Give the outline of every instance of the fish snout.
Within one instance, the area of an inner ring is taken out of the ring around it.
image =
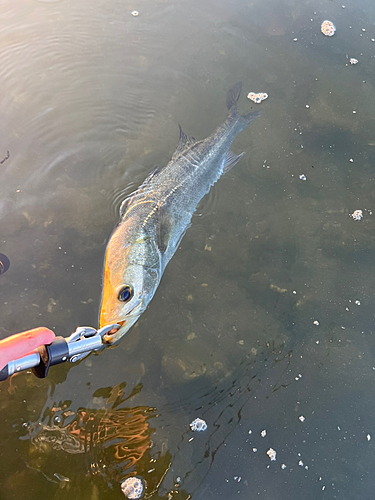
[[[102,308],[99,321],[100,327],[102,327],[113,324],[119,324],[121,328],[111,330],[103,336],[103,342],[106,344],[113,344],[119,341],[123,337],[139,318],[143,311],[141,300],[137,300],[131,310],[125,313],[117,308],[110,307]]]
[[[118,342],[130,329],[139,318],[140,314],[133,316],[129,316],[125,319],[114,322],[120,325],[120,328],[116,330],[116,329],[111,330],[103,336],[103,343],[112,345]]]
[[[104,334],[103,339],[103,343],[112,345],[113,344],[117,342],[126,334],[129,329],[126,324],[126,321],[120,321],[116,322],[121,325],[119,329],[115,329],[115,328]]]

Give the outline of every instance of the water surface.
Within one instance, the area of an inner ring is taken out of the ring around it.
[[[239,110],[262,109],[261,117],[236,138],[232,151],[247,153],[238,165],[217,183],[201,204],[147,311],[119,345],[89,357],[76,366],[55,366],[45,380],[23,372],[0,386],[0,499],[123,499],[119,483],[135,473],[146,480],[146,498],[183,500],[316,498],[365,499],[373,498],[375,461],[373,450],[375,400],[371,397],[375,373],[373,324],[374,200],[374,99],[375,9],[371,1],[244,1],[103,1],[3,0],[0,9],[0,84],[0,160],[11,154],[0,166],[0,252],[10,257],[11,267],[0,279],[0,338],[43,324],[66,337],[80,325],[97,326],[103,256],[121,201],[155,167],[167,164],[178,141],[178,123],[186,133],[202,139],[226,118],[225,91],[237,81],[244,82]],[[206,432],[192,435],[188,424],[198,416],[209,424]],[[267,92],[270,97],[259,106],[246,99],[247,92]],[[319,32],[325,18],[336,24],[336,34],[330,39]],[[356,223],[349,214],[362,209],[363,219]],[[269,447],[277,451],[276,462],[267,457]],[[351,56],[360,62],[350,66]]]

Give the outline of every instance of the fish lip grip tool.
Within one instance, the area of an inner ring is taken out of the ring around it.
[[[59,336],[55,338],[51,344],[41,346],[28,355],[9,362],[0,372],[0,381],[4,381],[10,376],[21,371],[32,369],[32,372],[39,378],[43,378],[47,376],[50,366],[63,363],[67,361],[74,363],[84,358],[93,351],[98,351],[106,345],[103,340],[104,335],[108,334],[112,330],[116,330],[120,328],[120,324],[110,324],[98,330],[91,327],[80,327],[67,338]]]

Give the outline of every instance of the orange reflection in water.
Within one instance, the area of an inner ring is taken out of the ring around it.
[[[105,447],[108,450],[113,450],[113,455],[116,460],[128,460],[127,467],[132,467],[144,454],[146,450],[150,447],[151,441],[148,429],[148,417],[152,409],[145,407],[137,407],[129,409],[121,409],[105,412],[101,410],[90,410],[82,409],[78,410],[75,420],[65,428],[68,433],[84,444],[86,449],[98,445]]]

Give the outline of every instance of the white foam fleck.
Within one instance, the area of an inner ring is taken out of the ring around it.
[[[207,424],[203,419],[197,418],[195,420],[190,423],[190,429],[195,432],[199,432],[204,431],[207,429]]]
[[[135,500],[139,499],[143,496],[144,488],[144,481],[140,477],[134,476],[136,477],[130,477],[124,480],[121,484],[121,489],[126,498],[130,500]]]
[[[276,461],[276,451],[273,449],[271,448],[266,452],[271,461]]]
[[[362,210],[355,210],[351,215],[350,213],[350,217],[352,217],[355,221],[359,221],[363,218],[363,214]]]
[[[336,27],[335,26],[331,21],[326,20],[322,22],[321,28],[321,32],[326,36],[330,37],[334,35],[336,31]]]
[[[268,98],[268,94],[266,93],[258,93],[250,92],[247,96],[248,98],[254,102],[259,104],[262,101]]]

